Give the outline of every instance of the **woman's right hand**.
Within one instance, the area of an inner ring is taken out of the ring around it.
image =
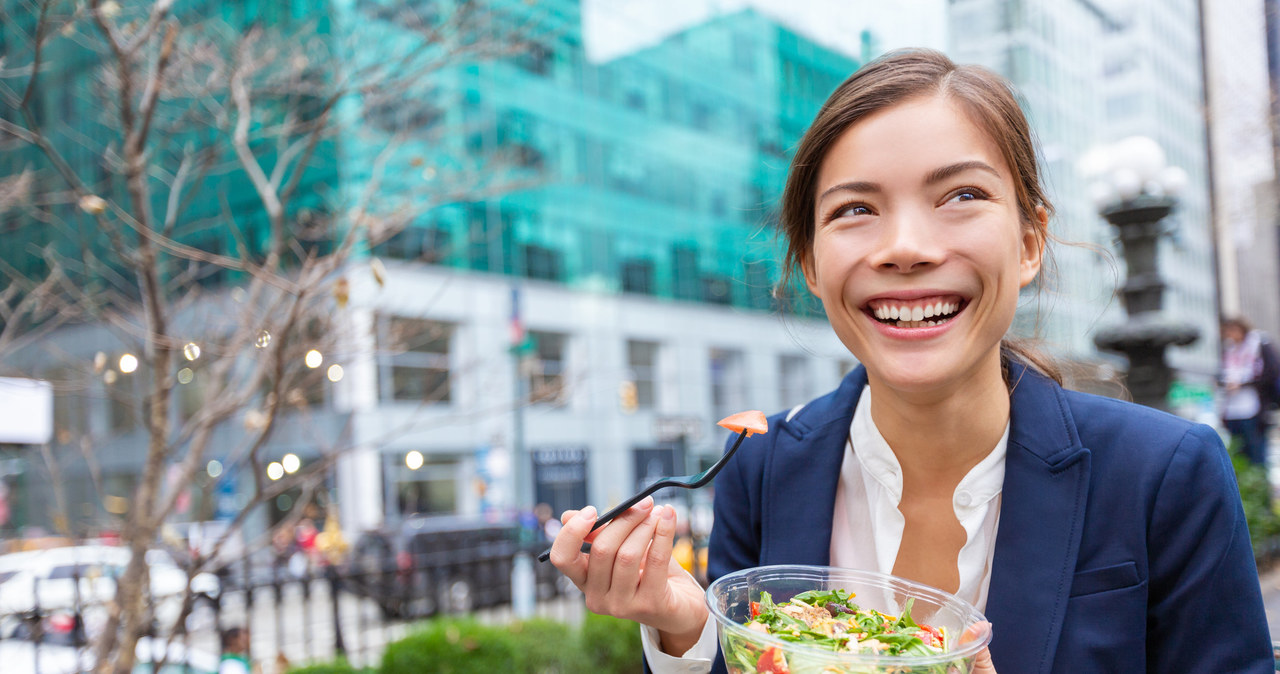
[[[580,511],[566,511],[561,518],[563,525],[551,548],[550,561],[584,593],[587,609],[595,613],[632,620],[656,628],[661,636],[663,652],[680,656],[697,642],[708,617],[703,588],[671,558],[676,528],[676,515],[672,506],[655,506],[651,497],[647,498],[596,531],[591,530],[597,516],[596,508],[589,506]],[[584,542],[591,542],[591,553],[580,552]]]

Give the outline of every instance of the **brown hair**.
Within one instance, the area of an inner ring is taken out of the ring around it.
[[[1220,322],[1220,328],[1236,328],[1247,334],[1253,330],[1252,326],[1245,318],[1238,316],[1229,316],[1223,318]]]
[[[869,63],[847,78],[829,97],[798,144],[781,202],[780,226],[788,241],[783,277],[784,288],[810,258],[815,234],[815,207],[818,171],[825,156],[846,130],[872,114],[914,98],[932,94],[945,96],[959,104],[977,126],[983,129],[995,143],[1013,175],[1018,211],[1024,227],[1032,228],[1043,247],[1049,235],[1036,213],[1042,207],[1051,217],[1054,210],[1043,188],[1030,127],[1009,81],[989,70],[975,65],[957,65],[941,52],[925,49],[895,50]],[[1063,378],[1056,365],[1045,355],[1007,336],[1000,345],[1004,364],[1012,357],[1024,362],[1061,383]]]

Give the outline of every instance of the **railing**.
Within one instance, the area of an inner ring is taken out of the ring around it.
[[[358,667],[378,665],[386,644],[404,636],[416,621],[440,614],[469,614],[486,623],[497,624],[513,620],[511,572],[516,546],[493,546],[444,554],[428,553],[335,566],[310,564],[296,573],[286,563],[258,562],[248,558],[220,570],[218,591],[191,596],[190,608],[183,607],[182,596],[148,597],[147,603],[154,615],[153,628],[139,646],[140,662],[167,662],[185,672],[215,672],[220,654],[220,632],[231,627],[247,627],[250,632],[250,659],[262,664],[263,674],[278,673],[286,662],[295,665],[343,657]],[[65,596],[65,589],[85,590],[95,579],[77,578],[35,584],[27,610],[7,614],[0,612],[0,663],[5,674],[63,674],[91,669],[91,644],[105,624],[107,598],[97,589],[68,601],[49,602],[51,595]],[[579,594],[552,566],[534,563],[533,585],[536,597],[533,614],[573,624],[581,620],[585,610]],[[63,582],[58,590],[44,586]]]

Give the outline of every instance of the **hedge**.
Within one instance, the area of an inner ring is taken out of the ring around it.
[[[381,663],[380,674],[488,674],[492,672],[509,672],[517,674],[640,674],[643,670],[639,629],[635,623],[589,613],[578,631],[563,623],[545,619],[533,619],[502,626],[487,626],[465,618],[440,618],[424,623],[421,629],[387,646]],[[343,663],[321,665],[305,674],[352,674],[351,668]]]

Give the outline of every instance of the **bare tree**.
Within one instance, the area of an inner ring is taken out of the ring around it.
[[[331,439],[323,460],[279,481],[264,480],[264,450],[287,414],[303,414],[326,373],[307,364],[304,352],[332,348],[341,331],[332,318],[345,309],[351,273],[368,273],[382,283],[382,264],[367,253],[432,204],[475,199],[518,183],[522,174],[489,156],[483,174],[464,161],[432,171],[431,183],[415,188],[393,179],[413,168],[415,175],[458,142],[441,119],[458,101],[441,76],[463,63],[517,55],[527,35],[543,30],[534,7],[497,11],[483,3],[361,4],[367,14],[342,31],[287,17],[244,17],[237,23],[195,15],[172,2],[17,0],[0,3],[0,156],[0,221],[23,248],[2,265],[7,282],[0,294],[0,357],[36,348],[47,335],[79,325],[109,330],[137,361],[117,364],[70,354],[78,369],[111,385],[129,371],[145,450],[135,492],[129,497],[120,535],[133,554],[93,649],[98,672],[131,672],[137,640],[148,631],[146,553],[174,513],[183,492],[165,484],[200,485],[207,499],[214,483],[201,478],[218,430],[237,427],[242,444],[231,452],[248,466],[249,499],[222,540],[241,527],[253,509],[292,488],[314,493],[342,447]],[[202,394],[198,407],[179,414],[174,395],[197,376]],[[341,144],[362,131],[361,152],[339,160]],[[369,46],[389,38],[395,45],[376,51]],[[64,433],[58,444],[76,446],[77,438]],[[182,617],[162,631],[180,633]]]

